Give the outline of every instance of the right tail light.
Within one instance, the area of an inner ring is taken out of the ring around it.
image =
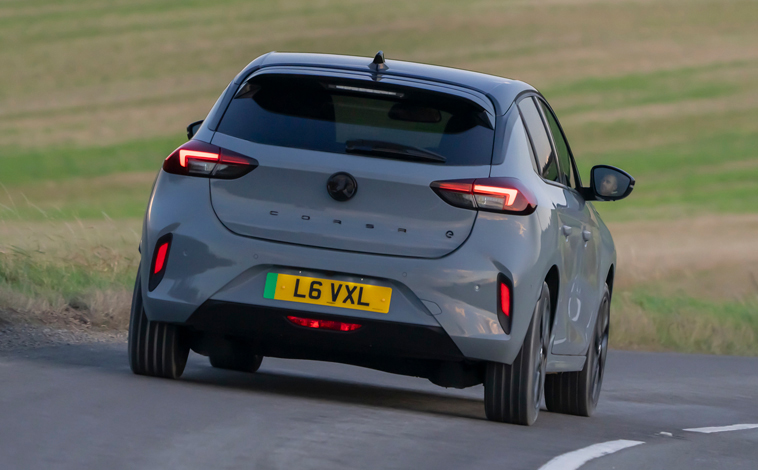
[[[531,214],[537,207],[536,200],[532,193],[516,178],[485,178],[483,179],[475,179],[436,181],[431,184],[431,188],[444,200],[449,204],[460,208],[521,215]]]

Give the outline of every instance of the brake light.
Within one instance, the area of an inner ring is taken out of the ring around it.
[[[164,276],[170,251],[173,235],[170,233],[162,236],[157,240],[153,254],[148,285],[149,291],[153,291],[161,281]]]
[[[243,176],[256,168],[259,164],[256,160],[223,148],[197,140],[191,140],[178,148],[164,161],[163,168],[166,172],[175,174],[223,179],[234,179]]]
[[[446,202],[454,206],[468,209],[525,215],[533,213],[537,206],[533,194],[518,180],[514,178],[483,178],[485,179],[474,179],[446,181],[436,181],[431,184],[431,188]]]
[[[339,322],[338,321],[310,319],[292,316],[287,316],[288,321],[300,326],[317,329],[322,329],[347,332],[356,330],[363,325],[358,324]]]

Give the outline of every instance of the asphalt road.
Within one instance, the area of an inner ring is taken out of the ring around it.
[[[484,419],[481,386],[463,390],[441,389],[422,379],[404,377],[343,365],[266,358],[258,374],[245,374],[212,369],[204,357],[193,355],[180,382],[134,376],[128,369],[125,344],[60,346],[0,354],[0,469],[308,469],[462,469],[471,468],[504,469],[575,468],[593,452],[603,454],[605,446],[563,455],[601,443],[620,440],[623,450],[588,461],[581,469],[758,469],[758,428],[704,434],[683,429],[758,423],[758,358],[746,358],[637,353],[611,351],[600,407],[591,419],[543,413],[531,428],[490,423]]]

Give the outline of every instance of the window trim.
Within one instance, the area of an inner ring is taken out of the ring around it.
[[[552,140],[552,135],[546,125],[545,118],[542,114],[540,107],[534,100],[536,94],[530,91],[520,95],[515,102],[529,140],[532,157],[537,165],[537,174],[543,181],[543,182],[561,187],[569,187],[561,181],[554,181],[545,179],[540,170],[540,163],[537,159],[537,153],[531,133],[522,113],[519,106],[521,102],[527,99],[532,99],[532,103],[536,108],[547,134],[549,142],[551,146],[551,150],[556,157],[555,160],[559,175],[561,175],[562,175],[560,164],[554,144]],[[560,176],[560,180],[564,179]]]
[[[569,142],[555,112],[544,97],[540,96],[536,96],[536,99],[543,103],[551,113],[560,131],[569,153],[569,160],[577,183],[579,187],[577,188],[573,188],[569,185],[564,185],[580,193],[579,189],[583,187],[580,174],[577,170],[577,168]],[[557,155],[556,145],[549,124],[547,124],[547,116],[543,116],[553,148]],[[541,106],[538,106],[540,113],[545,114]],[[558,157],[559,165],[561,164]]]

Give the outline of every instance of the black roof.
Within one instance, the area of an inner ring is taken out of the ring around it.
[[[379,72],[383,75],[420,79],[455,85],[475,90],[486,95],[492,100],[498,114],[504,114],[517,95],[525,91],[536,91],[533,87],[523,82],[486,74],[446,67],[394,60],[385,60],[386,68]],[[255,59],[233,80],[238,84],[251,73],[261,68],[277,66],[295,66],[329,68],[373,73],[377,73],[375,68],[370,68],[373,58],[340,55],[305,53],[285,53],[271,52]]]

